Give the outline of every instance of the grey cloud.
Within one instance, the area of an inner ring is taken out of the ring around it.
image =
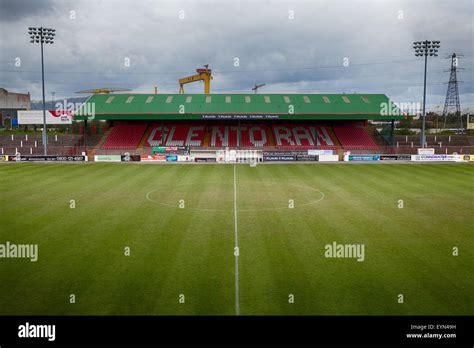
[[[333,92],[385,93],[401,101],[420,101],[423,72],[422,60],[414,57],[411,47],[412,41],[426,38],[442,40],[441,56],[429,61],[428,101],[431,106],[442,102],[449,74],[443,71],[449,68],[449,61],[443,57],[455,51],[465,53],[460,64],[467,69],[460,72],[461,103],[473,103],[472,65],[474,57],[472,47],[472,8],[469,0],[453,1],[446,0],[420,1],[326,1],[322,2],[244,1],[234,3],[229,1],[96,1],[83,0],[71,2],[54,1],[48,5],[54,13],[26,15],[14,23],[9,21],[9,38],[1,37],[0,69],[1,79],[7,88],[30,91],[38,99],[39,72],[39,47],[28,43],[25,31],[30,22],[53,26],[57,29],[56,43],[45,50],[47,92],[55,91],[57,96],[72,96],[76,90],[103,86],[132,88],[136,91],[149,92],[158,84],[161,92],[178,92],[177,78],[193,73],[197,67],[209,63],[216,73],[211,88],[214,92],[248,92],[255,83],[267,82],[265,90],[269,92]],[[186,85],[186,92],[202,93],[202,84]],[[12,67],[15,57],[22,57],[22,68]],[[349,67],[341,66],[345,56],[349,59]],[[234,67],[234,58],[239,58],[240,66]],[[294,19],[289,20],[289,10],[294,11]],[[180,11],[184,11],[185,19],[179,19]],[[130,67],[123,65],[126,59],[130,60]],[[76,17],[71,20],[70,11],[74,11]],[[398,19],[399,11],[403,12],[403,19]]]
[[[31,0],[0,0],[0,21],[10,22],[19,20],[25,17],[28,17],[32,15],[48,15],[52,10],[53,1],[47,1],[43,0],[39,1]]]

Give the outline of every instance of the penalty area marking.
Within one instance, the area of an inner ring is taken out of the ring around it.
[[[200,208],[185,207],[186,210],[198,211],[219,212],[229,212],[235,210],[239,212],[273,211],[284,210],[290,209],[286,206],[269,208],[241,209],[237,209],[235,205],[233,209]],[[325,193],[315,188],[309,186],[305,186],[289,183],[285,184],[302,189],[309,190],[316,192],[320,195],[318,198],[312,201],[301,204],[296,205],[294,209],[309,206],[317,203],[321,201],[326,198]],[[166,187],[153,189],[146,193],[145,197],[148,201],[162,205],[168,207],[176,209],[180,209],[177,204],[171,204],[162,202],[155,200],[150,197],[154,192],[164,189],[169,189],[169,185]],[[270,182],[264,182],[254,181],[248,183],[261,183],[265,185],[277,185],[282,183]],[[199,183],[190,183],[188,184],[179,184],[173,185],[176,187],[180,186],[199,185]],[[213,184],[211,183],[205,183],[208,184]]]

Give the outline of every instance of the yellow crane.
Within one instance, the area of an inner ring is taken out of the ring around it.
[[[131,91],[131,89],[125,88],[95,88],[97,89],[93,89],[77,91],[76,93],[97,94],[108,94],[117,91]]]
[[[204,65],[204,68],[196,69],[197,74],[183,78],[182,78],[178,80],[180,87],[179,92],[180,94],[184,94],[184,84],[190,83],[198,81],[204,81],[204,93],[209,95],[210,91],[210,82],[213,78],[211,73],[211,69],[208,69],[208,65]]]

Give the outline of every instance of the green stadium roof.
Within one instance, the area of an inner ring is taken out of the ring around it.
[[[183,120],[206,119],[275,119],[298,120],[383,120],[404,119],[401,115],[385,115],[381,113],[383,103],[390,106],[391,102],[387,96],[382,94],[211,94],[207,95],[203,94],[95,94],[90,97],[76,113],[75,120],[93,119],[102,120]]]

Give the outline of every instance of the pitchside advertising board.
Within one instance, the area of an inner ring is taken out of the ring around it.
[[[441,155],[413,155],[411,160],[413,161],[428,162],[462,162],[469,161],[464,158],[467,158],[467,155],[445,155],[439,154]],[[470,155],[469,158],[470,160]]]
[[[95,155],[94,157],[94,161],[99,162],[121,162],[122,156],[120,155]]]
[[[390,155],[347,155],[347,153],[344,157],[344,161],[403,161],[426,162],[466,162],[474,160],[473,155],[442,155],[444,154],[436,155],[427,154],[425,155],[408,155],[404,154]]]
[[[317,156],[324,155],[333,155],[333,150],[323,150],[311,149],[307,151],[308,155],[319,155]]]
[[[124,155],[121,155],[121,161],[124,162],[137,162],[141,160],[140,155],[133,155],[128,154]]]
[[[284,155],[274,154],[272,155],[265,155],[263,156],[263,160],[265,161],[276,162],[274,161],[283,162],[287,162],[296,161],[296,156],[294,155]]]
[[[148,162],[166,162],[166,156],[165,154],[161,154],[159,155],[141,155],[141,161]]]
[[[144,155],[135,155],[126,154],[122,155],[94,155],[94,161],[99,162],[177,162],[192,161],[192,157],[188,155],[180,155],[172,154],[164,155],[166,154]]]
[[[380,155],[347,155],[348,158],[347,161],[379,161],[380,159]]]
[[[204,157],[198,157],[193,160],[196,162],[217,162],[217,159],[216,158]]]
[[[334,155],[330,154],[332,155],[318,155],[318,161],[321,162],[337,162],[339,161],[339,157],[338,155]]]
[[[305,161],[312,162],[310,161],[333,162],[339,160],[339,156],[333,154],[333,150],[317,150],[313,150],[301,151],[263,151],[263,161],[272,162],[282,162],[301,161]]]
[[[22,125],[35,124],[43,124],[43,110],[18,110],[18,124]],[[72,124],[73,115],[68,111],[48,110],[46,112],[46,124],[61,124],[65,125]]]
[[[306,151],[298,151],[294,150],[296,151],[264,151],[263,154],[263,161],[272,162],[286,162],[297,161],[297,157],[300,156],[304,156],[308,154],[308,152]]]
[[[345,154],[344,157],[344,161],[360,161],[364,162],[381,161],[411,161],[412,159],[412,155],[401,154],[389,155],[357,155]]]
[[[268,154],[263,156],[263,160],[269,162],[289,162],[293,161],[308,162],[316,161],[321,162],[335,162],[339,161],[339,155],[306,155],[308,154],[303,155],[281,154]]]
[[[401,154],[403,155],[380,155],[380,160],[383,161],[411,161],[411,159],[412,155],[405,155]]]
[[[474,161],[474,155],[460,155],[462,156],[462,160],[465,161]]]
[[[59,161],[68,162],[78,162],[87,161],[87,156],[26,156],[19,155],[15,156],[6,156],[10,162],[55,162]]]
[[[305,154],[307,155],[300,155],[296,156],[296,160],[299,161],[318,161],[318,156],[316,155],[309,155]]]

